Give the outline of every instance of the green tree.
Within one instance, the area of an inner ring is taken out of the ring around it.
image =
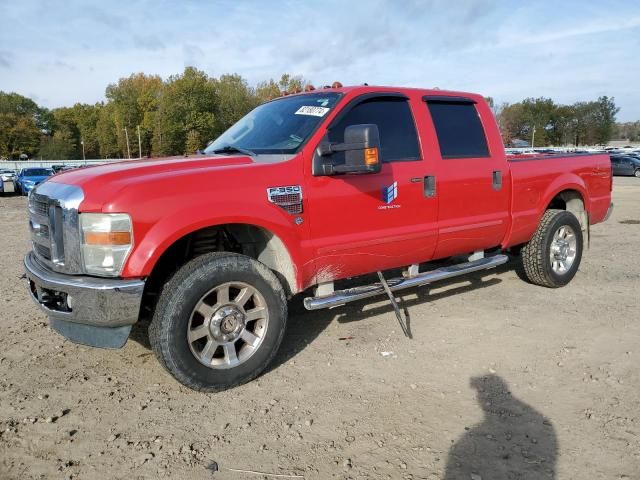
[[[79,141],[84,142],[85,158],[98,158],[100,155],[100,147],[97,132],[97,126],[101,111],[104,107],[102,103],[97,103],[93,105],[76,103],[72,108],[74,118],[79,137]],[[79,149],[82,150],[82,144]]]
[[[640,141],[640,120],[635,122],[616,123],[614,129],[613,136],[612,138],[621,140],[625,140],[629,142],[636,142]]]
[[[37,126],[33,118],[28,116],[11,113],[0,113],[0,157],[17,159],[21,154],[25,154],[31,157],[38,151],[40,141],[41,131]]]
[[[186,139],[185,152],[186,155],[190,155],[194,154],[202,147],[200,134],[197,130],[192,130],[187,133]]]
[[[310,84],[301,75],[294,76],[287,73],[282,74],[278,84],[281,90],[282,91],[292,93],[299,92],[303,91],[304,87]]]
[[[32,157],[38,150],[41,136],[48,131],[48,117],[46,109],[40,108],[33,100],[15,93],[0,92],[0,156],[8,158],[18,158],[22,153]]]
[[[212,135],[218,136],[230,127],[247,113],[254,108],[260,103],[259,99],[256,97],[255,92],[240,75],[234,74],[232,75],[223,75],[217,80],[213,81],[215,87],[216,103],[216,108],[214,113],[216,122],[215,124],[216,128]]]
[[[255,91],[255,95],[258,101],[263,102],[268,101],[274,98],[281,97],[281,92],[280,87],[278,83],[272,79],[271,80],[259,82],[256,87]]]
[[[519,103],[504,106],[498,117],[499,123],[505,144],[509,144],[513,139],[532,140],[535,127],[535,146],[573,144],[603,144],[608,142],[614,133],[615,125],[615,117],[619,109],[615,105],[614,98],[600,97],[597,101],[583,102],[577,102],[572,105],[557,105],[549,98],[528,98]]]
[[[0,91],[0,113],[14,113],[20,116],[32,117],[38,129],[45,132],[49,130],[49,117],[48,110],[40,107],[31,99],[15,93],[7,93]]]
[[[55,131],[54,135],[45,137],[42,142],[39,155],[44,159],[53,160],[63,160],[78,159],[76,139],[68,128],[64,127]]]
[[[117,158],[123,156],[118,145],[118,140],[116,130],[116,126],[114,118],[114,106],[108,102],[105,106],[100,109],[96,124],[96,136],[99,146],[99,156],[105,158]]]
[[[203,72],[193,67],[187,67],[181,75],[172,76],[165,82],[157,113],[154,129],[153,142],[153,153],[159,155],[168,155],[184,152],[188,132],[196,131],[200,138],[213,139],[218,129],[214,112],[218,108],[217,99],[216,83]]]
[[[76,117],[76,113],[72,107],[62,107],[51,110],[51,126],[49,134],[43,138],[39,155],[43,158],[48,158],[67,160],[74,158],[82,158],[82,151],[80,143],[80,133]],[[53,137],[56,137],[54,143],[55,147],[43,148],[48,146]],[[61,142],[69,142],[63,149]],[[52,152],[58,152],[55,157],[50,157]]]
[[[528,134],[528,127],[524,115],[523,105],[520,102],[515,104],[504,104],[498,117],[497,118],[501,131],[503,139],[504,145],[510,145],[513,140],[518,139],[524,140],[527,132]]]
[[[106,95],[108,102],[112,106],[111,114],[114,124],[114,130],[119,150],[124,158],[127,153],[125,127],[128,131],[130,147],[133,157],[137,152],[141,157],[150,153],[154,128],[156,124],[156,117],[162,95],[163,85],[162,79],[156,75],[147,75],[143,73],[137,73],[125,78],[121,78],[117,83],[107,86]],[[142,152],[138,152],[137,131],[137,126],[140,126],[141,134]]]
[[[602,96],[594,103],[593,110],[594,120],[593,141],[597,144],[605,144],[612,138],[614,130],[616,116],[620,109],[615,104],[615,99],[606,96]]]

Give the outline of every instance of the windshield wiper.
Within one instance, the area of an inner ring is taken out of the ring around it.
[[[214,150],[210,153],[222,153],[226,154],[239,153],[251,156],[255,156],[254,152],[248,149],[246,149],[233,145],[226,145],[223,147],[221,147]]]

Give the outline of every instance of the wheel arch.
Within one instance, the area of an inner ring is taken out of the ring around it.
[[[224,223],[194,228],[183,234],[164,247],[153,263],[147,266],[151,278],[169,261],[176,262],[178,267],[197,256],[214,251],[227,251],[244,254],[261,262],[276,273],[289,295],[297,293],[299,289],[296,268],[290,252],[282,238],[266,227],[250,223]]]
[[[583,193],[577,189],[573,188],[567,188],[558,192],[547,202],[546,207],[543,212],[550,209],[557,209],[569,211],[575,215],[580,223],[582,230],[587,232],[589,222],[588,213]]]
[[[263,225],[249,222],[245,223],[222,223],[210,225],[197,225],[183,230],[154,251],[154,255],[149,255],[143,267],[146,280],[140,318],[152,316],[160,293],[167,280],[185,264],[195,257],[214,251],[225,251],[244,254],[261,262],[274,272],[284,288],[285,295],[289,297],[301,291],[298,270],[291,251],[280,235]]]

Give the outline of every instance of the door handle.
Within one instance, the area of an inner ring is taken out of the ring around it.
[[[498,170],[492,172],[492,185],[493,189],[497,191],[501,189],[502,187],[502,171]]]
[[[425,176],[424,179],[424,193],[425,197],[430,198],[435,197],[436,193],[436,180],[435,176]]]

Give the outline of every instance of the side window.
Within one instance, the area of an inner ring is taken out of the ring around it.
[[[428,101],[427,103],[435,128],[438,139],[441,155],[443,159],[459,158],[488,157],[489,155],[485,134],[477,111],[473,103],[447,102],[448,101]]]
[[[419,147],[415,125],[409,104],[406,99],[391,97],[381,97],[363,101],[354,107],[331,128],[328,133],[329,142],[344,142],[344,131],[347,126],[361,124],[376,124],[379,128],[381,148],[381,160],[386,162],[416,160],[420,159]],[[339,152],[333,155],[333,161],[337,164],[344,162],[344,152]]]

